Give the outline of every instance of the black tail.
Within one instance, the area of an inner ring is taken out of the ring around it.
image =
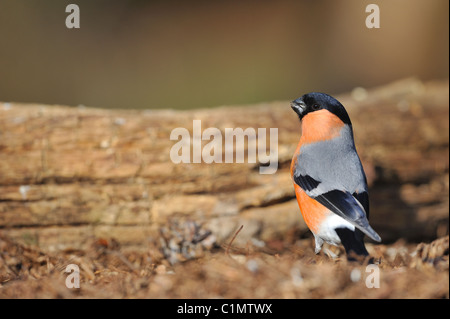
[[[365,259],[369,254],[365,247],[363,239],[364,235],[359,229],[355,229],[355,232],[347,228],[337,228],[335,230],[340,239],[342,244],[344,247],[349,261],[355,261],[361,259]]]

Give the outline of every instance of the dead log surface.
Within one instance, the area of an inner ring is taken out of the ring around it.
[[[236,240],[242,242],[255,241],[292,240],[300,236],[309,236],[296,204],[289,174],[289,165],[301,132],[299,123],[286,101],[249,106],[238,106],[186,111],[159,110],[153,111],[117,111],[77,107],[0,103],[0,233],[22,243],[36,245],[47,251],[82,249],[95,238],[105,238],[117,240],[122,246],[138,249],[167,231],[191,223],[202,231],[210,231],[219,244],[230,238],[240,225],[245,225]],[[422,82],[416,79],[404,80],[369,90],[359,89],[337,97],[346,107],[353,122],[357,147],[369,178],[371,197],[371,223],[386,243],[402,238],[411,241],[431,240],[448,234],[449,200],[449,100],[448,81]],[[194,118],[202,121],[202,128],[217,127],[223,132],[225,128],[278,128],[279,169],[275,175],[260,175],[257,164],[173,164],[168,154],[174,143],[169,137],[173,128],[184,127],[191,131]]]

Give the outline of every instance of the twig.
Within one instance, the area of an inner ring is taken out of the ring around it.
[[[229,250],[233,242],[240,231],[242,230],[243,226],[242,224],[239,229],[236,232],[230,242],[226,250],[226,254],[229,255]]]

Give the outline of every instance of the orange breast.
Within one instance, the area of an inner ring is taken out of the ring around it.
[[[324,206],[318,202],[307,195],[298,185],[294,184],[295,191],[298,204],[302,215],[308,227],[313,233],[317,233],[322,222],[331,212]]]
[[[297,159],[300,151],[301,145],[302,147],[302,143],[301,140],[298,144],[294,154],[293,158],[291,162],[290,171],[291,177],[295,176],[294,175],[295,167],[297,164]]]
[[[345,124],[338,117],[327,110],[323,109],[318,111],[312,112],[306,115],[302,120],[302,136],[300,140],[300,144],[308,144],[332,139],[339,136],[341,131]]]

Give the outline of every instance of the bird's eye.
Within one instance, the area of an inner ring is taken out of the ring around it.
[[[315,103],[317,104],[313,104],[312,108],[315,110],[319,110],[321,108],[319,104]]]

